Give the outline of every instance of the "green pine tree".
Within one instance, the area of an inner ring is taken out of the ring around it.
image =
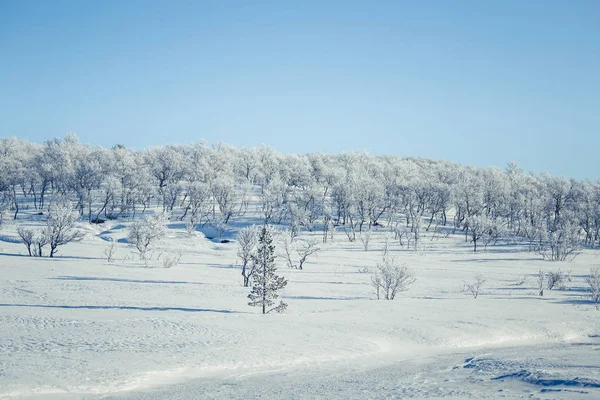
[[[287,285],[287,280],[280,276],[276,275],[275,257],[275,248],[270,230],[265,225],[260,233],[258,247],[256,254],[251,257],[254,264],[254,272],[252,276],[252,290],[248,297],[250,299],[249,306],[261,306],[263,315],[272,311],[283,312],[287,308],[287,304],[280,301],[279,305],[267,310],[267,308],[272,306],[278,297],[278,291]]]

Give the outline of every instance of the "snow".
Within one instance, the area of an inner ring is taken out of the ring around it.
[[[361,273],[363,267],[373,267],[381,257],[385,234],[383,229],[372,236],[369,252],[358,241],[350,244],[342,233],[306,262],[304,270],[287,269],[283,260],[278,258],[279,273],[290,280],[281,297],[290,306],[285,314],[260,315],[259,309],[247,306],[249,289],[242,287],[241,269],[236,266],[236,242],[217,243],[199,232],[189,237],[179,224],[169,224],[169,236],[154,253],[183,252],[179,265],[163,269],[157,259],[148,267],[136,260],[125,240],[130,222],[120,221],[112,225],[87,226],[88,234],[82,242],[60,247],[57,259],[25,257],[25,246],[16,242],[16,225],[2,228],[0,268],[0,398],[52,399],[165,399],[345,398],[368,399],[407,398],[600,398],[600,313],[588,302],[584,279],[591,266],[600,264],[595,250],[586,250],[571,263],[551,263],[517,245],[497,245],[475,254],[460,234],[434,240],[426,233],[427,248],[414,253],[393,244],[389,248],[414,274],[418,281],[392,301],[374,300],[369,274]],[[537,296],[535,276],[540,268],[571,270],[573,279],[564,290],[546,291],[544,297]],[[477,300],[459,290],[478,273],[488,280]],[[108,263],[102,256],[109,237],[118,243],[114,262]],[[515,285],[524,274],[529,277],[522,286]]]

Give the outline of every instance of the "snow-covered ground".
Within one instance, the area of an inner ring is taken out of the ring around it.
[[[92,228],[84,241],[61,248],[57,259],[24,257],[25,247],[16,242],[16,226],[5,226],[0,234],[0,397],[52,399],[106,398],[125,399],[281,399],[494,398],[600,398],[600,315],[587,300],[584,279],[591,266],[600,264],[596,250],[586,250],[571,263],[551,263],[517,245],[500,245],[475,253],[459,234],[431,241],[429,235],[423,239],[429,244],[421,252],[408,251],[393,243],[390,248],[411,270],[418,280],[394,301],[375,300],[368,275],[361,269],[374,266],[381,256],[384,232],[375,235],[367,252],[359,241],[350,244],[342,232],[301,270],[288,269],[280,258],[278,272],[290,280],[281,297],[290,305],[286,314],[263,315],[247,304],[248,288],[244,288],[236,259],[236,243],[215,243],[199,232],[189,237],[179,224],[170,225],[169,237],[156,252],[183,252],[180,264],[172,268],[146,267],[134,259],[124,240],[128,222]],[[537,296],[536,277],[539,268],[573,270],[566,290],[546,291],[544,298]],[[487,280],[479,299],[460,292],[464,281],[472,281],[475,274],[482,274]],[[108,236],[118,241],[115,261],[109,263],[103,258]],[[528,278],[522,286],[516,283],[526,274]]]

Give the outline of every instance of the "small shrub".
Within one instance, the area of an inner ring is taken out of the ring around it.
[[[114,255],[116,251],[116,242],[111,239],[109,244],[104,250],[104,254],[107,261],[107,262],[111,263],[114,259]]]
[[[590,297],[592,302],[594,303],[597,310],[600,310],[600,267],[595,267],[590,270],[590,275],[586,279],[586,283],[589,285],[591,294]]]
[[[405,264],[399,264],[394,257],[384,256],[381,262],[378,263],[375,270],[372,274],[371,281],[376,295],[378,299],[393,300],[398,292],[406,291],[411,284],[415,282],[415,278],[410,272]]]
[[[476,299],[479,295],[484,284],[485,284],[486,280],[482,275],[475,275],[474,280],[472,283],[464,283],[463,286],[463,292],[469,293]]]
[[[359,232],[359,238],[362,244],[365,251],[368,251],[372,232],[371,229],[370,229],[365,232]]]
[[[523,276],[518,278],[515,284],[515,286],[521,286],[525,284],[527,280],[527,275],[523,275]]]
[[[551,290],[555,288],[561,290],[565,290],[565,282],[567,279],[566,275],[559,269],[555,271],[550,271],[546,274],[547,286],[547,290]]]
[[[144,260],[151,245],[165,236],[167,231],[166,228],[167,217],[161,213],[156,215],[148,216],[143,219],[135,221],[130,228],[128,235],[128,241],[130,245],[134,246],[140,255],[140,259]]]
[[[165,268],[171,268],[178,265],[181,259],[182,255],[182,253],[181,252],[173,255],[168,255],[168,254],[163,257],[162,258],[162,266]]]
[[[544,290],[546,279],[546,273],[541,269],[540,269],[537,276],[538,288],[538,292],[539,296],[543,296],[544,294]]]

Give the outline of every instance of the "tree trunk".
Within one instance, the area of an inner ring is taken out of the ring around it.
[[[262,313],[266,315],[266,300],[267,280],[266,282],[267,274],[267,270],[266,263],[267,265],[266,261],[263,266],[263,275],[262,302]]]
[[[19,207],[17,199],[16,191],[13,186],[13,191],[14,203],[15,209],[14,218],[12,219],[16,220],[19,211]]]

